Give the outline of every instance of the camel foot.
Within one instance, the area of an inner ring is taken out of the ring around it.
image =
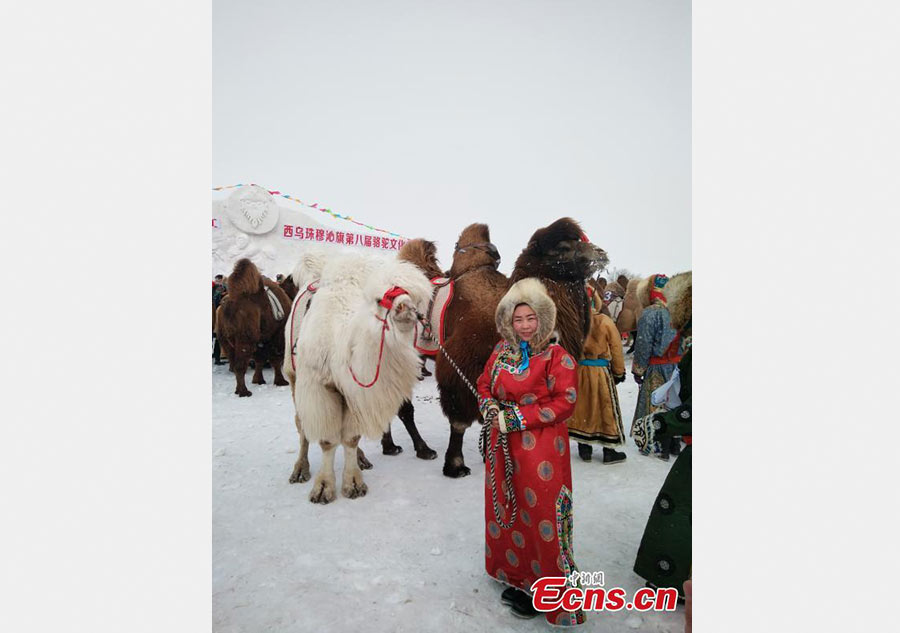
[[[370,469],[373,467],[372,463],[366,458],[364,453],[359,449],[357,453],[357,458],[358,466],[361,470],[365,470]]]
[[[351,499],[365,496],[367,492],[367,485],[363,482],[361,477],[358,479],[355,476],[342,486],[342,494],[346,497]]]
[[[309,494],[309,501],[313,503],[327,504],[335,499],[335,492],[334,485],[332,482],[325,480],[317,480]]]
[[[467,476],[471,473],[471,470],[463,464],[453,465],[445,464],[442,471],[445,476],[452,478],[459,478]]]
[[[437,456],[437,452],[433,450],[426,445],[416,450],[416,454],[417,458],[425,460],[434,460]]]
[[[289,484],[300,483],[304,483],[310,479],[310,474],[309,467],[305,466],[307,467],[295,468],[291,475],[289,479]]]

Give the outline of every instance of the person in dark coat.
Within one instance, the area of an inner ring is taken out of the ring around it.
[[[222,365],[226,363],[221,360],[221,348],[215,332],[215,314],[223,298],[227,291],[222,273],[214,277],[212,288],[213,331],[212,333],[213,343],[213,351],[212,356],[216,365]]]
[[[691,351],[691,271],[671,277],[664,290],[672,324],[686,342],[687,349],[678,364],[680,386],[678,393],[680,404],[664,412],[657,412],[642,419],[635,440],[642,453],[659,452],[676,437],[682,437],[686,446],[680,453],[655,500],[636,557],[634,571],[647,581],[648,586],[660,588],[675,587],[684,598],[684,585],[691,575],[692,426]]]

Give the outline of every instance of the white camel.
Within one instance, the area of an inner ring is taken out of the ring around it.
[[[380,440],[403,401],[410,398],[420,373],[420,357],[414,346],[416,311],[425,312],[433,288],[426,276],[413,264],[396,259],[353,253],[328,253],[312,251],[302,255],[292,275],[298,290],[285,330],[286,342],[284,372],[290,381],[296,413],[295,421],[300,437],[300,454],[290,479],[291,483],[309,480],[308,447],[310,442],[318,442],[323,452],[322,466],[316,476],[309,498],[313,503],[327,503],[335,499],[334,453],[338,444],[343,444],[345,457],[341,493],[348,498],[363,496],[367,491],[357,457],[365,464],[365,459],[358,447],[360,436]]]

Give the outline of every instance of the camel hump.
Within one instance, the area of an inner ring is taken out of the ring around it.
[[[249,258],[243,258],[237,261],[232,273],[229,276],[226,284],[229,293],[234,295],[251,294],[258,292],[262,282],[260,272],[254,263]]]

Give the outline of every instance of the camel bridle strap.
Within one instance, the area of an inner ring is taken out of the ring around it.
[[[401,287],[393,286],[377,301],[378,305],[386,309],[384,318],[376,316],[375,318],[382,323],[379,352],[375,375],[372,381],[366,384],[362,383],[357,377],[350,363],[348,365],[352,377],[356,384],[363,388],[371,388],[377,381],[380,375],[380,369],[382,365],[384,347],[386,332],[390,329],[387,318],[388,314],[393,307],[394,302],[397,297],[408,294],[406,290]]]
[[[506,522],[501,519],[501,508],[498,498],[496,480],[495,445],[486,451],[485,448],[489,441],[491,425],[486,422],[482,427],[479,439],[479,449],[482,455],[486,460],[491,489],[491,493],[494,515],[499,525],[505,529],[509,529],[515,523],[518,513],[517,502],[512,483],[514,471],[509,451],[508,438],[507,434],[498,431],[498,441],[503,452],[504,466],[504,481],[506,485],[506,503],[511,506],[510,521]]]
[[[471,249],[480,250],[490,255],[495,261],[495,267],[499,264],[501,257],[497,248],[492,242],[483,242],[470,244],[460,247],[459,242],[457,242],[454,247],[455,253],[465,253]]]
[[[291,344],[291,361],[293,370],[296,371],[296,362],[295,358],[296,354],[296,347],[297,343],[294,339],[294,323],[296,314],[297,306],[302,298],[308,293],[312,295],[318,290],[318,280],[317,280],[310,283],[305,290],[296,297],[292,311],[290,328]]]

